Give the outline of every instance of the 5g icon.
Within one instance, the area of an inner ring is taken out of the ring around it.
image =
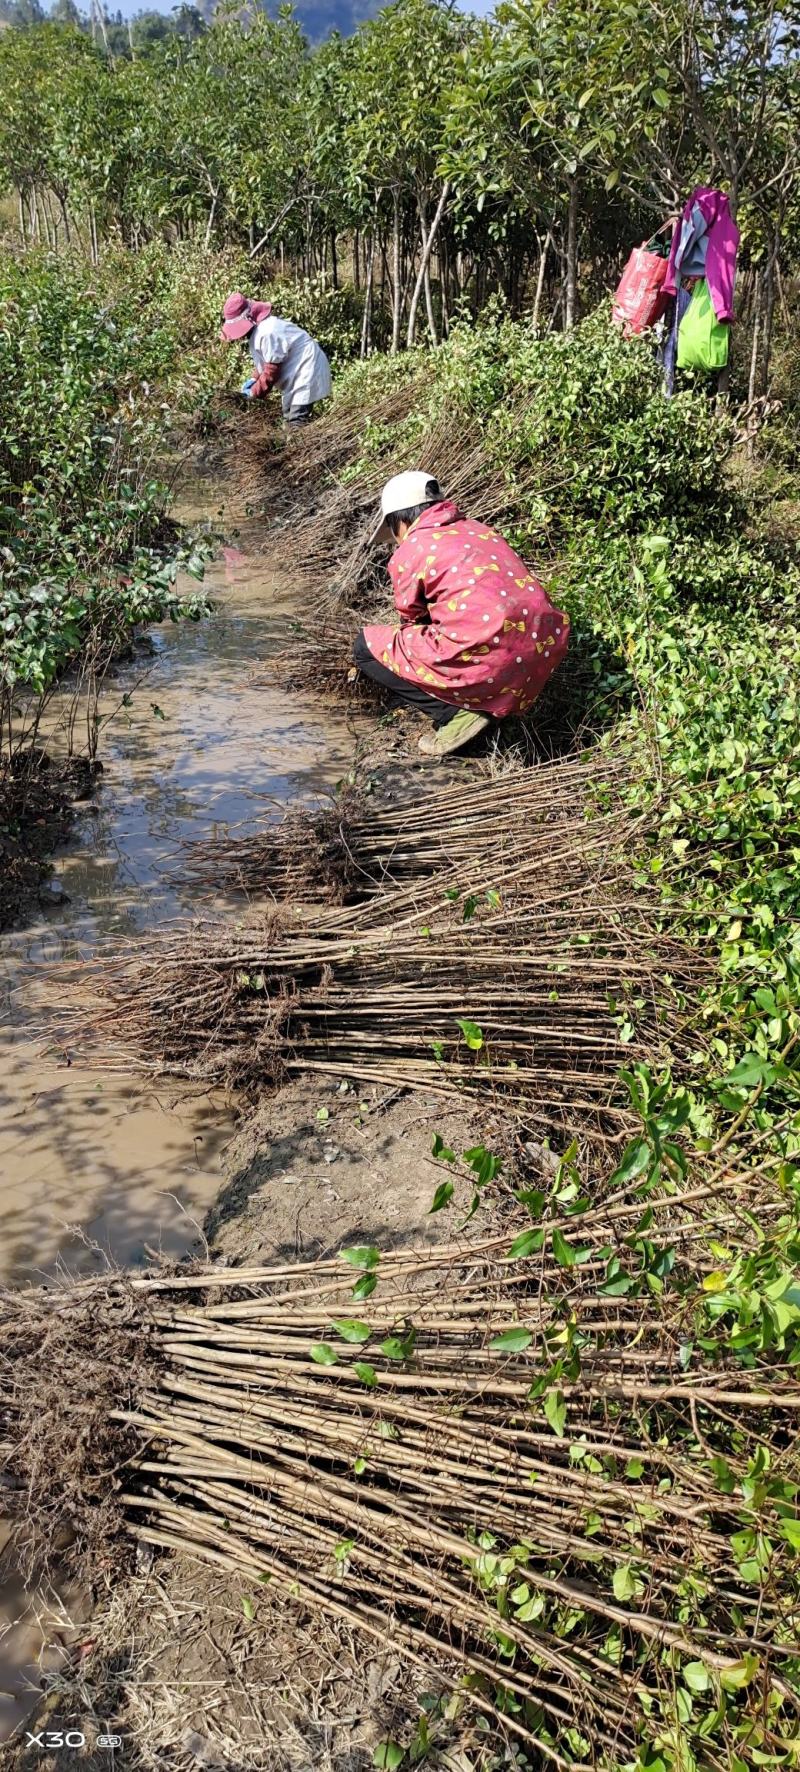
[[[62,1748],[79,1749],[87,1745],[85,1734],[80,1730],[52,1731],[48,1730],[37,1733],[26,1732],[26,1746],[40,1748],[43,1752]],[[112,1749],[121,1748],[123,1744],[122,1737],[115,1734],[102,1734],[97,1737],[95,1745],[100,1749]]]

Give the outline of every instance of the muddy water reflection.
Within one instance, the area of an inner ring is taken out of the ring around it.
[[[4,1178],[0,1208],[0,1279],[23,1281],[61,1257],[76,1269],[91,1269],[99,1259],[68,1226],[124,1261],[140,1258],[145,1241],[172,1250],[186,1248],[195,1234],[182,1209],[200,1216],[219,1185],[219,1157],[231,1127],[230,1106],[162,1083],[156,1090],[68,1066],[32,1045],[27,1027],[36,1009],[37,981],[60,958],[87,956],[193,911],[191,892],[169,877],[184,840],[258,822],[292,798],[313,795],[338,778],[352,756],[353,740],[344,720],[322,714],[313,700],[254,685],[247,676],[253,662],[287,643],[293,610],[288,591],[241,538],[207,577],[220,606],[211,620],[154,630],[154,655],[125,667],[105,697],[105,712],[129,693],[133,699],[108,728],[101,748],[106,772],[96,798],[80,810],[76,831],[57,861],[57,887],[67,898],[48,907],[34,926],[3,939],[0,1012],[4,1026],[0,1091],[0,1164]]]
[[[243,531],[206,577],[219,609],[209,621],[155,629],[152,654],[124,667],[104,698],[103,714],[131,695],[100,741],[105,773],[97,796],[80,811],[74,833],[58,859],[56,887],[35,925],[0,942],[0,1281],[26,1284],[61,1261],[72,1272],[96,1271],[107,1255],[128,1264],[141,1259],[146,1246],[182,1253],[196,1238],[196,1224],[220,1187],[220,1158],[233,1126],[233,1105],[218,1096],[199,1096],[163,1082],[157,1087],[70,1067],[31,1038],[39,984],[54,961],[112,948],[194,910],[191,892],[168,877],[184,840],[260,822],[292,798],[314,796],[340,777],[352,758],[353,736],[344,719],[321,712],[314,700],[255,685],[247,677],[253,662],[285,646],[295,608],[289,588],[254,550],[261,538]],[[0,1740],[20,1714],[20,1696],[42,1640],[16,1625],[18,1596],[6,1589],[5,1625],[0,1611]]]

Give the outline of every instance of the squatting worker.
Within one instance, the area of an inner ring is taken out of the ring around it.
[[[267,394],[274,388],[281,392],[283,417],[289,425],[305,424],[311,418],[314,404],[331,394],[331,366],[320,345],[304,330],[273,312],[271,303],[250,300],[236,291],[225,300],[220,337],[230,342],[248,338],[255,373],[244,384],[240,392],[248,398],[256,398]]]
[[[357,635],[353,657],[358,669],[391,692],[393,700],[427,713],[436,729],[419,740],[420,749],[427,755],[444,755],[461,747],[487,727],[490,720],[527,712],[567,650],[570,620],[551,604],[543,588],[501,536],[479,521],[465,517],[454,502],[445,499],[435,477],[417,470],[394,476],[383,489],[380,520],[372,540],[393,538],[396,545],[388,566],[400,625],[368,625]]]

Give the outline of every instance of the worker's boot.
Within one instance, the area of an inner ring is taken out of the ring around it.
[[[424,755],[434,757],[443,757],[461,748],[485,730],[490,725],[490,718],[487,714],[467,709],[460,709],[458,713],[450,720],[436,729],[433,733],[423,735],[419,741],[419,749]]]

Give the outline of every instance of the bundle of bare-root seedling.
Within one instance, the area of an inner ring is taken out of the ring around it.
[[[10,1479],[4,1493],[13,1525],[15,1560],[31,1582],[42,1569],[52,1574],[52,1560],[67,1553],[75,1576],[96,1588],[119,1565],[120,1511],[115,1500],[116,1470],[136,1448],[136,1438],[113,1421],[113,1409],[134,1406],[143,1389],[154,1382],[153,1357],[146,1308],[121,1275],[111,1286],[106,1279],[81,1285],[65,1280],[43,1289],[0,1290],[0,1470]]]
[[[388,1254],[366,1246],[318,1263],[131,1279],[125,1291],[139,1301],[151,1359],[133,1400],[126,1373],[111,1419],[126,1437],[102,1469],[116,1514],[140,1543],[190,1554],[235,1578],[257,1629],[259,1583],[267,1583],[308,1614],[329,1615],[457,1687],[498,1739],[515,1740],[540,1763],[617,1771],[671,1742],[710,1769],[783,1763],[798,1741],[796,1585],[787,1552],[797,1525],[799,1385],[789,1362],[788,1324],[744,1359],[734,1334],[740,1301],[713,1278],[708,1247],[745,1243],[756,1264],[776,1249],[784,1203],[767,1169],[736,1172],[723,1158],[666,1191],[641,1174],[616,1180],[600,1201],[581,1200],[557,1178],[548,1200],[528,1196],[531,1219],[520,1235]],[[66,1401],[92,1445],[92,1412],[74,1390]],[[9,1360],[0,1362],[0,1401],[10,1421],[9,1374]],[[0,1353],[15,1336],[10,1301],[0,1322]],[[100,1351],[109,1305],[94,1289]],[[25,1478],[25,1450],[11,1465]]]
[[[313,922],[280,906],[236,929],[217,924],[193,929],[115,963],[95,964],[89,977],[93,1008],[77,1010],[70,1043],[92,1050],[93,1062],[169,1071],[255,1090],[293,1070],[318,1071],[396,1086],[426,1086],[439,1091],[502,1091],[546,1128],[617,1136],[626,1123],[616,1082],[621,1060],[685,1049],[702,961],[665,932],[654,936],[649,895],[633,888],[630,866],[617,852],[627,832],[623,819],[600,819],[582,829],[566,818],[521,833],[513,810],[505,827],[499,813],[479,838],[475,829],[449,871],[421,876],[419,848],[411,832],[385,851],[386,866],[398,866],[404,840],[408,845],[408,882],[351,907],[320,909]],[[430,861],[435,865],[434,836],[428,831]]]
[[[237,889],[251,897],[268,896],[292,901],[354,903],[384,893],[393,886],[418,884],[434,875],[453,875],[442,883],[442,891],[460,887],[465,897],[488,870],[495,890],[509,884],[517,894],[524,889],[529,865],[550,867],[553,854],[598,840],[608,849],[631,833],[629,823],[608,816],[619,805],[628,774],[627,761],[619,752],[568,758],[556,765],[519,770],[497,778],[438,783],[423,791],[431,777],[405,772],[376,786],[350,786],[317,808],[292,807],[280,822],[255,832],[201,841],[186,847],[180,873],[199,887]],[[591,813],[603,815],[593,829]]]
[[[342,471],[361,449],[367,427],[374,437],[384,432],[389,436],[408,419],[421,397],[423,382],[420,372],[401,375],[393,386],[381,389],[371,400],[362,387],[340,396],[312,424],[283,437],[261,427],[251,427],[242,434],[235,471],[242,499],[254,506],[267,502],[271,517],[291,516],[293,522],[303,512],[311,512],[335,492],[334,474]]]

